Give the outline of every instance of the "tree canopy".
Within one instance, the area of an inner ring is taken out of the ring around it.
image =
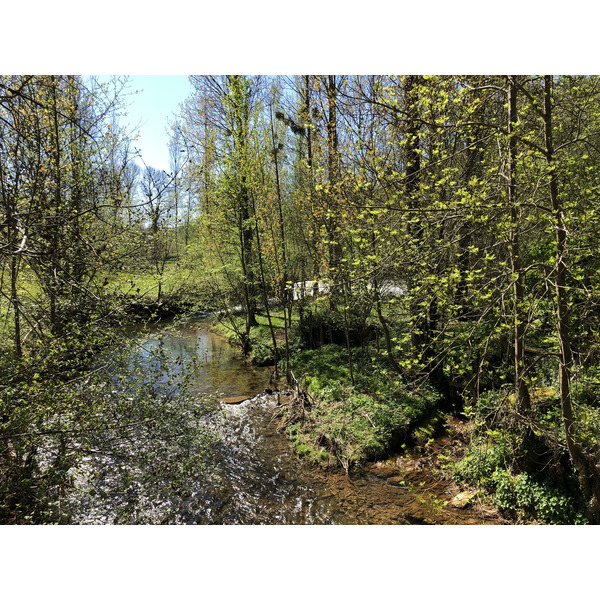
[[[270,77],[230,75],[189,77],[194,90],[172,123],[171,173],[137,165],[128,136],[118,125],[121,94],[77,76],[1,76],[0,81],[0,216],[1,312],[7,355],[16,373],[57,340],[65,342],[65,352],[90,329],[124,314],[127,303],[144,297],[161,306],[176,299],[186,306],[218,311],[244,354],[267,352],[253,337],[258,315],[266,313],[270,330],[269,348],[276,366],[292,382],[295,352],[339,344],[349,372],[348,386],[360,389],[362,357],[391,385],[436,390],[439,408],[475,418],[474,442],[511,446],[510,475],[549,470],[554,485],[566,487],[574,475],[592,520],[600,516],[599,391],[600,266],[597,249],[599,236],[600,78],[588,76],[386,76],[314,75]],[[271,307],[282,308],[282,335],[276,335]],[[16,426],[16,405],[6,400],[6,423]]]

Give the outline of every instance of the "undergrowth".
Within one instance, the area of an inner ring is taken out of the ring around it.
[[[345,349],[335,345],[328,345],[316,350],[297,352],[292,359],[292,370],[312,399],[309,413],[302,421],[295,424],[290,432],[299,454],[308,456],[317,460],[336,461],[347,469],[361,461],[377,459],[385,455],[408,438],[412,429],[432,412],[438,400],[437,394],[427,387],[416,390],[389,377],[384,370],[377,368],[366,352],[356,351],[353,367],[354,385]]]
[[[534,430],[527,439],[526,429],[514,418],[514,398],[506,393],[494,391],[482,395],[475,409],[466,412],[472,423],[471,439],[461,459],[449,463],[448,468],[455,479],[476,487],[488,494],[490,500],[507,516],[521,522],[540,522],[550,524],[580,524],[587,523],[585,503],[580,485],[565,450],[558,452],[557,448],[564,447],[564,433],[557,425],[560,418],[560,408],[554,391],[550,388],[540,388],[532,390]],[[597,429],[598,417],[580,421],[578,435],[583,442]],[[583,413],[591,409],[580,404],[578,411]],[[499,422],[512,424],[501,429],[495,425]],[[558,447],[554,438],[558,430]],[[535,462],[530,458],[533,453]]]

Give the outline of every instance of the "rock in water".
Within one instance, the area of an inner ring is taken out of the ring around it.
[[[465,508],[470,501],[477,495],[477,492],[461,492],[453,498],[450,504],[454,507],[459,508]]]
[[[229,404],[239,404],[244,401],[249,399],[249,397],[247,396],[235,396],[237,397],[221,398],[220,400],[221,402]]]
[[[390,485],[401,486],[405,485],[405,482],[404,477],[400,476],[392,476],[394,477],[389,477],[386,479],[386,483]]]

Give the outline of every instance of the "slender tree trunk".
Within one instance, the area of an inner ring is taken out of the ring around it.
[[[275,333],[271,317],[267,291],[262,258],[262,251],[258,223],[258,218],[256,214],[256,208],[254,208],[254,216],[257,251],[260,271],[264,305],[267,317],[273,345],[274,357],[275,378],[279,379],[278,362],[278,351]]]
[[[386,346],[387,356],[389,362],[396,374],[400,374],[401,370],[399,365],[394,356],[388,324],[382,313],[381,302],[381,298],[379,294],[376,301],[376,308],[379,320],[383,330]]]
[[[355,383],[354,376],[354,372],[352,352],[351,347],[349,330],[348,311],[346,307],[344,307],[344,318],[345,332],[346,344],[348,363],[350,374],[351,382],[353,386]]]
[[[75,248],[75,259],[70,266],[72,281],[75,287],[75,291],[78,292],[83,281],[85,258],[84,249],[81,242],[81,232],[80,215],[83,197],[82,184],[82,165],[83,153],[78,139],[77,122],[79,110],[78,101],[78,88],[76,79],[69,75],[68,82],[69,103],[72,108],[72,115],[69,130],[69,147],[70,159],[72,166],[69,185],[71,189],[70,198],[70,227],[72,234],[72,243]]]
[[[10,274],[11,288],[11,303],[13,307],[14,315],[14,342],[16,355],[19,359],[22,358],[21,326],[20,321],[20,304],[17,291],[17,284],[19,259],[15,254],[11,258]]]
[[[233,115],[236,163],[239,175],[239,186],[238,207],[240,214],[242,268],[244,273],[244,294],[246,302],[247,318],[247,329],[257,326],[256,315],[256,279],[254,271],[252,250],[253,226],[251,220],[251,206],[250,189],[246,171],[248,167],[248,146],[247,142],[249,121],[249,108],[247,102],[247,89],[241,76],[227,76],[232,90]]]
[[[338,143],[337,120],[337,100],[336,79],[335,75],[329,75],[326,83],[328,106],[327,136],[328,144],[328,172],[330,184],[335,184],[336,180],[338,157]]]
[[[186,210],[186,214],[185,237],[185,248],[187,249],[189,242],[189,238],[190,216],[190,210],[191,195],[188,189],[188,194]]]
[[[546,157],[552,209],[556,234],[555,283],[555,292],[557,311],[557,327],[559,343],[559,390],[563,423],[568,451],[577,472],[589,505],[589,512],[592,520],[598,521],[600,514],[600,472],[593,459],[587,456],[575,438],[575,424],[571,388],[571,370],[573,359],[570,338],[569,315],[569,302],[567,288],[567,266],[566,262],[568,233],[566,228],[564,207],[559,196],[553,144],[552,105],[552,93],[553,81],[552,76],[544,76],[544,124]]]
[[[306,156],[307,164],[307,187],[308,205],[312,212],[314,199],[313,157],[312,138],[312,125],[310,95],[310,75],[304,75],[304,89],[305,93],[303,110],[306,132],[307,152]],[[318,280],[320,276],[320,271],[318,255],[316,251],[316,242],[314,234],[311,234],[308,244],[310,253],[312,260],[312,276],[313,280]]]
[[[333,282],[339,283],[341,279],[340,267],[341,263],[341,248],[338,241],[336,215],[338,188],[338,166],[339,159],[337,121],[337,98],[336,79],[335,75],[328,75],[326,83],[326,88],[328,107],[327,134],[328,193],[328,204],[331,208],[331,215],[327,222],[327,228],[329,255],[329,266]],[[335,293],[330,293],[329,301],[332,307],[335,303]]]
[[[327,242],[329,265],[329,275],[333,288],[337,287],[341,279],[340,266],[340,248],[337,238],[337,220],[336,216],[337,210],[338,180],[338,143],[337,120],[337,92],[335,75],[328,75],[324,82],[327,99],[327,187],[325,199],[329,214],[325,222],[325,226],[327,234]],[[328,299],[329,305],[334,311],[336,303],[336,293],[330,293]]]
[[[246,313],[244,339],[242,343],[244,348],[244,354],[248,353],[250,349],[249,341],[251,328],[256,325],[255,306],[250,297],[250,291],[248,283],[248,270],[244,232],[244,222],[240,214],[239,223],[241,262],[243,278],[242,288]]]
[[[50,291],[50,321],[53,332],[60,331],[59,321],[57,313],[57,299],[59,288],[58,268],[59,254],[59,231],[61,216],[61,199],[62,187],[61,164],[60,131],[59,129],[58,112],[57,89],[58,83],[55,78],[51,76],[52,94],[53,142],[54,168],[55,168],[54,211],[51,227],[51,244],[49,252],[51,273],[49,289]]]
[[[405,171],[406,191],[409,202],[409,207],[413,210],[418,207],[417,198],[421,167],[420,160],[418,110],[416,103],[418,91],[419,76],[407,76],[404,82],[404,92],[407,116],[406,125],[406,167]],[[423,313],[423,309],[420,305],[420,298],[411,303],[410,310],[413,323],[411,335],[411,343],[414,358],[421,360],[427,337],[427,317]],[[423,235],[419,224],[411,226],[411,235],[415,237],[420,246]]]
[[[210,216],[211,212],[210,195],[210,168],[209,147],[212,152],[212,142],[208,119],[208,116],[206,104],[206,98],[203,102],[204,126],[204,150],[202,158],[203,162],[202,175],[203,173],[204,195],[204,211],[207,216]]]
[[[309,174],[309,182],[308,191],[312,195],[312,133],[310,109],[310,76],[306,74],[305,79],[305,107],[304,105],[307,147],[307,163]]]
[[[20,262],[20,257],[16,255],[19,234],[17,218],[17,209],[16,198],[6,188],[4,178],[4,171],[0,165],[0,188],[2,200],[5,207],[5,221],[7,229],[7,238],[9,251],[13,254],[10,257],[10,303],[13,309],[14,337],[14,346],[16,355],[19,359],[22,358],[21,325],[21,318],[20,305],[17,288]],[[17,171],[14,188],[19,189],[19,174]],[[20,145],[20,136],[17,140],[16,151],[15,155],[19,151]]]
[[[288,336],[288,304],[290,309],[289,316],[289,324],[291,327],[291,302],[289,302],[289,293],[287,289],[288,274],[287,273],[287,263],[286,242],[280,182],[279,173],[278,149],[276,146],[272,110],[270,119],[273,156],[275,171],[275,179],[278,204],[279,223],[282,247],[282,269],[281,292],[283,303],[285,346],[286,368],[286,379],[289,383],[290,373],[289,351]]]
[[[244,295],[246,300],[247,318],[249,327],[256,327],[258,324],[256,320],[256,280],[252,263],[252,253],[253,233],[250,221],[249,195],[248,193],[246,176],[242,175],[240,207],[241,209],[240,220],[242,251],[242,265],[244,276]]]
[[[516,177],[516,162],[517,148],[515,130],[518,118],[517,111],[517,92],[515,76],[509,76],[508,81],[508,133],[509,137],[508,156],[508,202],[511,214],[510,249],[511,267],[513,278],[513,296],[514,306],[513,311],[515,380],[519,411],[528,412],[531,407],[530,399],[525,377],[525,322],[523,318],[524,289],[521,268],[519,232],[519,212],[517,206]]]

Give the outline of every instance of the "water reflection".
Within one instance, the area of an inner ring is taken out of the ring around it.
[[[170,376],[180,374],[183,366],[190,361],[195,361],[194,369],[189,378],[189,383],[193,391],[200,394],[212,394],[225,397],[246,395],[250,397],[258,394],[268,387],[271,374],[271,370],[250,365],[240,357],[239,352],[228,344],[223,338],[209,331],[207,324],[197,323],[183,326],[176,330],[158,331],[152,332],[150,338],[144,342],[136,353],[136,359],[145,363],[147,369],[154,370],[161,369],[160,382],[164,384]]]

